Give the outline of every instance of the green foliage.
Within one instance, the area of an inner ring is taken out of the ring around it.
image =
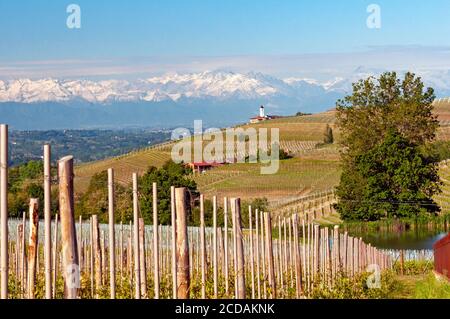
[[[404,261],[403,266],[403,274],[408,276],[415,275],[421,275],[426,274],[430,272],[434,269],[434,263],[430,261],[422,260],[407,260],[409,261]],[[393,267],[393,271],[397,274],[401,274],[401,263],[398,261],[394,263]]]
[[[394,132],[390,132],[382,143],[366,153],[357,156],[355,162],[355,168],[364,178],[364,185],[360,188],[362,192],[357,208],[350,212],[343,210],[342,215],[343,219],[377,220],[384,217],[408,217],[417,216],[421,213],[438,211],[438,207],[431,197],[439,191],[439,178],[437,165],[421,154],[419,149],[405,138]],[[349,174],[348,171],[342,174]]]
[[[44,194],[43,185],[43,162],[39,161],[31,161],[27,163],[13,167],[9,171],[9,194],[8,192],[9,210],[10,216],[16,217],[21,216],[22,213],[28,211],[29,199],[32,198],[38,198],[40,202],[39,212],[41,217],[43,216],[43,192]],[[56,211],[57,207],[57,201],[53,197],[52,206],[52,211]],[[53,169],[51,174],[56,174],[55,169]],[[54,196],[56,190],[52,192]]]
[[[108,182],[107,170],[94,175],[91,179],[87,190],[76,202],[76,206],[75,208],[77,216],[81,216],[86,219],[93,215],[98,215],[99,221],[102,223],[108,223],[108,187],[107,180]],[[122,186],[116,182],[114,183],[115,193],[115,210],[116,222],[121,221],[125,223],[132,220],[132,195],[129,189]]]
[[[434,94],[431,88],[424,90],[424,86],[420,78],[411,73],[407,73],[402,82],[394,72],[381,75],[379,79],[369,78],[353,84],[353,94],[337,102],[338,120],[343,143],[342,162],[343,170],[337,192],[339,199],[337,209],[344,220],[377,220],[386,216],[413,217],[426,212],[435,213],[438,209],[431,197],[439,191],[436,157],[423,152],[424,145],[433,140],[439,123],[432,113]]]
[[[314,299],[383,299],[388,298],[392,290],[394,290],[397,284],[394,275],[391,271],[384,271],[381,275],[381,288],[369,288],[367,285],[367,281],[370,274],[368,273],[357,274],[352,279],[342,273],[336,280],[334,286],[330,286],[326,284],[319,283],[314,286],[309,296]]]
[[[433,273],[430,273],[425,280],[420,281],[416,283],[415,296],[413,296],[417,299],[450,299],[450,284],[447,280],[443,279],[437,279]]]
[[[25,180],[32,180],[43,177],[43,171],[44,167],[42,161],[30,161],[26,163],[15,167],[10,168],[9,173],[9,188],[11,192],[19,191]]]
[[[151,166],[144,175],[139,179],[140,209],[142,215],[144,219],[145,223],[149,224],[153,222],[153,199],[152,188],[153,183],[157,184],[158,200],[158,222],[164,225],[170,224],[171,220],[170,204],[171,202],[170,190],[171,186],[180,187],[186,187],[194,196],[197,191],[197,187],[196,182],[189,178],[190,170],[182,164],[177,164],[172,161],[169,161],[159,169]]]
[[[423,153],[429,158],[433,158],[435,162],[440,162],[444,160],[450,159],[450,141],[434,141],[436,142],[426,144],[422,148]]]

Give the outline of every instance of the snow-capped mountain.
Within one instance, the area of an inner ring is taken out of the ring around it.
[[[275,77],[259,73],[251,72],[246,74],[221,71],[180,74],[168,74],[161,76],[132,81],[120,80],[101,80],[103,81],[44,79],[35,80],[25,79],[0,81],[0,102],[36,103],[43,102],[67,102],[80,100],[97,104],[105,104],[117,102],[149,102],[176,101],[190,99],[214,99],[218,100],[237,99],[268,99],[281,97],[300,100],[309,97],[337,93],[342,95],[350,92],[352,83],[372,75],[378,75],[384,71],[380,69],[367,69],[363,67],[359,67],[346,76],[335,76],[325,81],[320,82],[314,79],[306,78],[293,78],[279,79]],[[422,76],[426,84],[435,88],[438,93],[447,94],[450,90],[450,70],[425,70],[417,73]]]
[[[73,100],[84,100],[91,103],[131,102],[136,101],[156,102],[166,100],[177,101],[182,98],[209,98],[226,99],[230,98],[251,99],[264,97],[281,96],[296,98],[309,93],[305,91],[311,89],[323,91],[323,86],[310,80],[294,79],[281,80],[274,77],[258,73],[243,74],[219,71],[217,72],[208,72],[184,74],[171,74],[133,81],[117,80],[92,81],[88,80],[69,80],[47,79],[34,80],[24,79],[5,81],[0,81],[0,102],[34,103],[39,102],[65,102]]]
[[[208,125],[220,127],[246,122],[248,118],[257,115],[260,104],[265,105],[268,114],[289,115],[299,112],[320,112],[332,108],[338,99],[351,92],[351,84],[370,75],[378,75],[381,70],[359,68],[345,76],[333,74],[327,79],[319,81],[311,78],[288,78],[282,79],[259,73],[237,73],[221,71],[181,74],[169,74],[131,81],[121,80],[103,80],[99,81],[72,79],[40,79],[0,80],[0,119],[15,129],[36,129],[154,127],[164,128],[179,126],[189,127],[195,119],[201,119]],[[417,74],[422,75],[426,85],[435,87],[437,96],[450,96],[450,71],[425,71]]]

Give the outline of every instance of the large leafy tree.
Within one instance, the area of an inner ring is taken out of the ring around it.
[[[440,189],[437,174],[437,166],[433,158],[422,152],[426,145],[434,139],[438,125],[436,117],[432,114],[434,95],[433,89],[425,87],[420,78],[411,73],[406,73],[402,81],[394,71],[382,74],[377,80],[373,76],[353,84],[353,93],[337,103],[337,118],[341,134],[343,171],[337,193],[340,200],[337,207],[344,219],[355,219],[372,220],[387,216],[409,216],[416,215],[421,211],[436,212],[436,206],[430,205],[432,195]],[[412,172],[422,174],[420,183],[413,183],[414,177]],[[400,185],[392,180],[405,178],[405,184]],[[404,205],[387,205],[388,201],[400,203]],[[384,179],[390,174],[395,174],[388,179]]]
[[[171,186],[180,187],[185,187],[194,194],[196,192],[197,188],[195,181],[188,177],[191,171],[182,164],[177,164],[172,161],[169,161],[159,169],[151,166],[148,170],[139,180],[140,210],[146,224],[151,224],[153,221],[153,199],[152,190],[154,181],[157,185],[158,203],[158,218],[159,223],[165,225],[170,224],[171,220],[170,201],[171,201],[170,190]]]
[[[353,211],[343,211],[344,219],[376,220],[386,217],[415,217],[422,213],[438,211],[438,206],[430,197],[439,190],[439,178],[436,166],[432,160],[421,153],[420,149],[397,132],[391,130],[382,143],[366,153],[358,156],[356,160],[356,170],[366,179],[361,194],[361,199]]]

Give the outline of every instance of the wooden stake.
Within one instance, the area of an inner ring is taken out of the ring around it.
[[[52,278],[51,251],[51,163],[51,149],[49,144],[44,145],[44,221],[45,225],[44,244],[45,266],[45,295],[46,299],[52,299]]]
[[[253,207],[249,206],[249,218],[250,238],[250,259],[251,277],[252,297],[252,299],[255,299],[255,295],[254,266],[253,244],[253,238],[252,219],[252,208]]]
[[[268,261],[268,271],[269,279],[270,295],[271,299],[276,299],[276,286],[274,266],[273,248],[272,239],[272,228],[271,217],[269,213],[264,213],[265,225],[266,252],[267,257]]]
[[[146,299],[147,297],[147,282],[146,261],[146,251],[145,246],[146,248],[145,239],[145,225],[144,220],[143,218],[139,218],[139,246],[140,268],[140,278],[141,282],[140,289],[141,298]]]
[[[201,289],[202,299],[206,299],[206,256],[205,235],[205,231],[204,210],[204,197],[202,193],[200,196],[200,239],[201,261],[201,281],[202,287]]]
[[[102,286],[102,256],[100,232],[98,220],[98,216],[93,214],[92,218],[93,224],[93,254],[94,258],[95,276],[95,291],[97,300],[99,296],[99,291]]]
[[[39,242],[38,241],[38,230],[39,222],[38,199],[33,198],[30,199],[29,212],[30,230],[29,235],[28,258],[28,282],[27,286],[28,288],[28,299],[35,299],[35,289],[36,269],[37,255]]]
[[[109,226],[109,253],[110,287],[110,299],[116,299],[116,271],[115,273],[116,267],[115,244],[115,231],[114,194],[114,172],[111,167],[108,171],[108,204]]]
[[[134,261],[135,283],[135,299],[141,299],[140,290],[141,281],[140,276],[140,269],[139,234],[139,218],[138,199],[138,195],[137,174],[133,173],[132,177],[133,181],[133,220],[134,224],[133,228],[134,244]]]
[[[153,202],[153,245],[154,267],[154,289],[155,299],[159,299],[159,292],[160,288],[159,279],[159,255],[158,232],[158,212],[157,189],[157,184],[153,182],[152,188],[153,194],[152,198]]]
[[[0,259],[1,288],[0,299],[8,299],[8,277],[9,273],[8,270],[8,126],[3,123],[0,127],[0,232],[1,236],[0,241]]]
[[[173,295],[173,299],[177,299],[177,270],[176,247],[176,213],[175,192],[175,188],[173,185],[171,188],[171,220],[172,228],[171,226],[172,243],[171,241],[172,247],[172,281]]]
[[[226,196],[224,199],[224,250],[225,278],[225,292],[228,297],[229,289],[229,271],[228,273],[229,268],[228,261],[228,200]]]
[[[302,279],[302,273],[300,255],[299,249],[298,228],[298,218],[297,214],[293,214],[293,222],[294,244],[294,251],[295,249],[294,257],[295,261],[296,283],[296,297],[299,298],[303,294]]]
[[[246,288],[245,283],[244,255],[242,228],[240,198],[236,198],[231,200],[231,208],[234,218],[235,226],[234,224],[236,242],[237,246],[237,280],[236,279],[237,285],[237,299],[245,299],[245,292]]]
[[[56,297],[56,285],[57,273],[57,269],[58,263],[57,265],[58,258],[57,260],[58,250],[58,214],[56,214],[55,217],[54,235],[53,248],[53,263],[52,261],[53,269],[53,280],[52,285],[53,283],[52,291],[52,295],[54,300]],[[24,225],[24,230],[25,228],[25,223]]]
[[[218,295],[218,272],[217,251],[217,199],[215,195],[213,198],[213,276],[214,294],[214,298],[217,299]]]
[[[261,287],[260,268],[260,261],[259,244],[260,240],[259,231],[259,220],[258,209],[256,209],[255,211],[255,215],[256,241],[256,267],[257,285],[258,299],[261,299]]]
[[[187,217],[190,213],[190,205],[189,196],[186,188],[176,188],[175,192],[177,219],[177,262],[178,260],[177,269],[178,297],[182,299],[189,299],[190,295],[189,250],[187,223]]]
[[[73,156],[68,156],[63,158],[59,162],[58,172],[59,180],[59,206],[61,217],[61,228],[62,250],[63,266],[64,288],[64,295],[66,299],[74,299],[78,298],[80,283],[80,279],[78,255],[77,242],[74,213],[73,172]]]
[[[267,286],[266,281],[267,283],[266,270],[266,248],[264,232],[264,224],[265,226],[264,220],[264,216],[263,212],[260,212],[260,217],[261,237],[261,252],[262,254],[261,263],[263,275],[263,298],[267,300]]]

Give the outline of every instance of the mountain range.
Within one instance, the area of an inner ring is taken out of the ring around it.
[[[336,77],[323,83],[313,79],[293,78],[280,79],[273,76],[255,72],[239,73],[220,71],[180,74],[176,73],[136,80],[102,80],[98,81],[71,79],[28,79],[0,80],[0,119],[15,129],[26,130],[97,128],[149,127],[156,128],[166,128],[192,125],[194,119],[201,119],[209,126],[224,126],[246,122],[249,117],[257,114],[259,105],[264,104],[269,114],[287,115],[299,112],[319,112],[334,107],[336,101],[350,91],[352,82],[378,72],[378,70],[357,69],[350,77]],[[446,82],[438,78],[438,85]]]

